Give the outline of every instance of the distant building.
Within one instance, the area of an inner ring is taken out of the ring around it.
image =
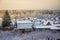
[[[2,25],[2,18],[0,18],[0,28]]]
[[[56,20],[60,21],[60,17],[56,17]]]

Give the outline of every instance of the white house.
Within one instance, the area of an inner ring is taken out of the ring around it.
[[[60,24],[56,24],[54,25],[52,25],[54,26],[49,28],[51,29],[60,30]]]
[[[0,18],[0,26],[2,26],[2,18]]]
[[[28,20],[19,20],[21,21],[17,21],[17,29],[32,29],[33,22],[32,22]]]

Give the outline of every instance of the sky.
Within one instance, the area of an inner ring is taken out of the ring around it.
[[[0,10],[17,10],[15,9],[24,10],[41,10],[39,9],[48,10],[60,10],[60,0],[0,0]]]

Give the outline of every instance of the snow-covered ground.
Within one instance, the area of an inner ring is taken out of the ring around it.
[[[7,31],[0,31],[0,40],[56,40],[60,38],[60,32],[48,30],[42,30],[40,31],[35,31],[27,33],[28,32],[24,33],[17,32]]]

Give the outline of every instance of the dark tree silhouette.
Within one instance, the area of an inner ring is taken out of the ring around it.
[[[8,11],[6,10],[4,15],[2,23],[2,27],[9,27],[11,22],[11,21]]]

